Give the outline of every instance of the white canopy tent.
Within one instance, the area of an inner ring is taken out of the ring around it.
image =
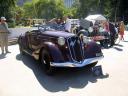
[[[97,14],[95,15],[90,15],[85,18],[86,20],[93,21],[97,20],[100,21],[106,21],[107,20],[103,15]]]

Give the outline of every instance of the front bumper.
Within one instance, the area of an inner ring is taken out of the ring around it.
[[[84,61],[80,62],[69,62],[59,63],[51,62],[51,64],[50,65],[54,67],[82,67],[93,63],[96,62],[104,57],[105,56],[102,56],[98,57],[86,59]]]

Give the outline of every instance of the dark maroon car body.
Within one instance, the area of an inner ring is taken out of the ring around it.
[[[27,53],[35,58],[35,59],[43,61],[41,62],[45,67],[45,70],[50,73],[53,69],[51,68],[56,67],[83,67],[87,65],[94,64],[96,64],[98,61],[99,60],[103,58],[103,55],[100,47],[101,46],[96,43],[92,41],[89,42],[85,44],[81,39],[81,38],[76,35],[77,34],[70,33],[63,31],[52,30],[46,31],[38,29],[30,31],[29,31],[24,34],[23,34],[18,38],[18,42],[21,54],[22,53]],[[60,45],[58,42],[58,38],[61,37],[63,38],[65,42],[64,45]]]

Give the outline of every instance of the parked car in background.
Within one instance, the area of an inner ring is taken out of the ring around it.
[[[114,31],[115,30],[114,37],[115,38],[111,39],[112,34],[110,34],[114,32],[110,30],[110,32],[106,32],[103,28],[103,26],[99,25],[102,23],[97,22],[96,21],[94,25],[93,23],[95,22],[92,23],[92,21],[84,20],[84,18],[81,22],[80,20],[80,26],[78,27],[76,27],[75,32],[76,30],[75,34],[76,32],[78,36],[82,36],[80,35],[86,36],[97,42],[100,42],[100,45],[103,47],[107,48],[111,46],[111,42],[113,42],[110,40],[114,40],[114,44],[115,43],[118,37],[118,33],[117,33],[114,27]],[[113,23],[112,25],[114,26]]]
[[[85,36],[84,36],[81,38],[75,34],[63,31],[53,30],[55,29],[50,26],[46,25],[42,25],[44,26],[41,26],[37,29],[31,31],[27,31],[26,33],[19,36],[18,41],[20,52],[22,54],[26,53],[32,56],[37,60],[40,60],[41,62],[42,67],[46,73],[47,74],[49,75],[54,73],[56,67],[83,67],[88,65],[93,66],[94,66],[99,62],[97,61],[103,58],[103,54],[101,50],[101,48],[98,44],[94,42],[89,40],[90,39]]]

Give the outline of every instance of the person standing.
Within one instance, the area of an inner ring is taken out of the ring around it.
[[[0,28],[0,41],[2,54],[4,54],[4,50],[6,53],[10,53],[8,50],[8,32],[9,34],[8,25],[6,22],[6,18],[5,17],[1,17]]]
[[[100,23],[100,27],[101,25],[103,27],[103,31],[107,33],[110,32],[109,27],[109,21],[104,21]]]
[[[115,26],[110,22],[109,21],[109,25],[110,35],[110,47],[112,47],[115,43],[115,37],[116,33]]]
[[[71,31],[72,26],[71,23],[71,19],[70,21],[71,17],[70,16],[66,16],[65,19],[65,31],[67,32],[71,32],[72,30]]]
[[[110,20],[102,22],[103,26],[102,24],[103,28],[103,33],[101,34],[103,34],[105,38],[109,38],[110,36],[109,21]],[[108,47],[108,39],[105,39],[100,41],[101,45],[101,46]]]
[[[125,22],[121,21],[119,26],[119,30],[120,40],[124,40],[124,32],[125,28],[124,23]]]

